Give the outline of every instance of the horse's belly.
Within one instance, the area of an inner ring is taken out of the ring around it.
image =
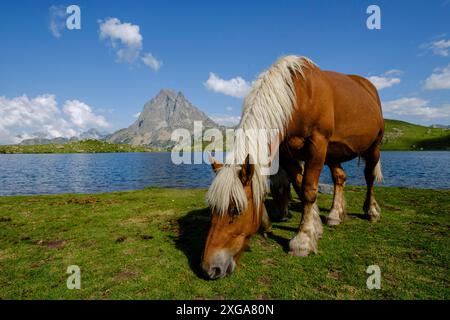
[[[353,159],[358,156],[358,152],[353,147],[346,143],[338,141],[330,141],[327,148],[326,163],[339,163],[349,161]]]

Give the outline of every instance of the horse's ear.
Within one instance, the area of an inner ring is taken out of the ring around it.
[[[239,173],[239,177],[241,181],[244,186],[250,183],[252,179],[254,172],[254,164],[252,163],[250,163],[250,157],[248,154],[243,165]]]
[[[209,156],[209,161],[214,172],[217,173],[218,170],[223,167],[223,164],[219,162],[213,157],[210,154]]]

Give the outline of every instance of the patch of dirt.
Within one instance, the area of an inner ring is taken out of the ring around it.
[[[127,269],[124,270],[118,273],[114,276],[114,281],[120,282],[121,281],[134,278],[139,274],[135,271]]]
[[[11,222],[12,220],[12,218],[8,217],[0,217],[0,222]]]
[[[139,237],[143,240],[150,240],[154,238],[152,235],[142,235]]]
[[[66,242],[63,240],[39,240],[35,242],[38,245],[46,247],[50,249],[58,249],[64,247],[64,246]]]
[[[97,198],[93,197],[88,197],[86,198],[72,198],[66,201],[67,204],[74,204],[87,205],[94,204],[99,202],[101,201]]]

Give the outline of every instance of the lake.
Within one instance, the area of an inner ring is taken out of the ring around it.
[[[196,165],[176,165],[171,162],[170,153],[104,153],[102,154],[0,154],[0,195],[21,195],[44,194],[73,193],[93,193],[123,190],[141,189],[150,186],[188,188],[207,188],[214,177],[208,164]],[[383,186],[389,186],[421,188],[450,189],[450,152],[406,152],[384,151],[382,155],[382,163],[384,179]],[[358,168],[358,162],[355,160],[342,165],[347,173],[347,185],[365,185],[363,174],[363,162]],[[321,183],[332,183],[328,168],[324,168],[321,177]]]

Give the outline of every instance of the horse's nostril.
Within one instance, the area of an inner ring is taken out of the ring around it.
[[[211,270],[211,276],[212,278],[216,278],[220,276],[222,273],[222,271],[220,267],[213,267]]]

